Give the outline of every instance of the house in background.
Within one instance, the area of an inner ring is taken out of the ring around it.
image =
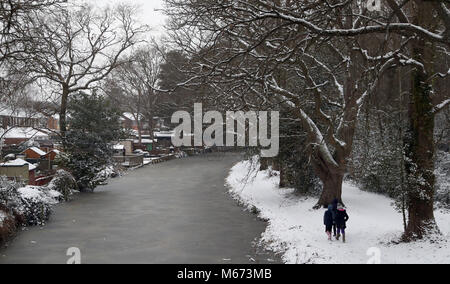
[[[48,147],[53,147],[51,140],[52,133],[59,131],[59,120],[57,115],[51,116],[46,116],[35,111],[24,109],[20,109],[12,110],[6,107],[0,106],[0,134],[2,146],[18,145],[31,140],[40,141],[43,145],[39,146]]]
[[[139,139],[135,139],[133,142],[133,146],[134,150],[141,149],[139,150],[149,151],[149,152],[151,151],[155,148],[154,145],[157,141],[158,140],[154,140],[147,138],[150,136],[143,136],[143,138],[142,137],[140,142]]]
[[[114,146],[118,149],[114,149],[116,152],[116,150],[120,151],[121,154],[124,149],[125,151],[125,156],[132,155],[134,150],[133,147],[133,139],[127,139],[129,140],[124,140],[120,141],[117,145]]]
[[[173,131],[161,131],[159,132],[154,132],[154,138],[157,139],[158,143],[158,146],[167,147],[165,148],[172,146],[172,139],[174,136],[175,135]]]
[[[138,117],[139,121],[140,119],[143,124],[143,117],[132,113],[126,112],[121,115],[120,119],[123,128],[126,129],[138,130],[138,125],[137,121],[135,117]]]
[[[150,130],[161,131],[166,131],[171,129],[165,125],[165,120],[159,117],[155,117],[154,116],[150,126],[148,119],[145,119],[143,115],[139,115],[127,112],[124,112],[120,118],[122,125],[123,129],[134,130],[136,135],[140,124],[141,130],[142,135],[150,135]],[[136,119],[139,119],[139,125]]]
[[[46,155],[46,152],[36,147],[31,147],[20,153],[23,155],[24,155],[26,160],[33,163],[39,162],[39,161],[42,157],[42,156]]]
[[[125,145],[119,144],[115,144],[117,145],[113,145],[113,149],[115,157],[116,156],[126,156],[126,149]]]
[[[39,140],[49,140],[49,133],[44,130],[38,130],[33,128],[27,127],[13,127],[6,129],[1,129],[0,134],[2,138],[2,144],[7,146],[12,145],[18,145],[22,143],[26,142],[32,139]]]
[[[50,173],[54,170],[55,164],[54,162],[56,158],[56,157],[62,152],[56,149],[53,149],[45,153],[40,157],[38,169],[41,173],[45,173],[49,174]]]
[[[0,164],[0,175],[5,176],[9,179],[23,182],[29,185],[36,185],[36,179],[35,181],[37,167],[34,165],[22,159],[14,159],[16,160],[11,160]]]
[[[48,152],[41,156],[41,159],[46,160],[54,161],[57,156],[62,152],[56,149],[52,149],[52,150]]]

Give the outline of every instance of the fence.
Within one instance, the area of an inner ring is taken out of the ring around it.
[[[134,155],[132,156],[114,156],[113,159],[114,162],[121,165],[125,167],[135,167],[140,166],[144,164],[144,156],[142,155]]]

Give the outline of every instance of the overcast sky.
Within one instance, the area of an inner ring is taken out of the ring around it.
[[[164,26],[166,18],[161,11],[155,11],[163,8],[163,0],[85,0],[86,2],[91,3],[98,6],[107,5],[112,5],[123,2],[127,3],[131,3],[140,6],[140,12],[139,19],[145,24],[149,25],[152,29],[155,37],[159,36],[164,30],[163,26]]]

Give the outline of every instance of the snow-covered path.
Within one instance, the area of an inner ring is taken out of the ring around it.
[[[259,172],[243,186],[241,181],[245,180],[251,166],[248,162],[241,162],[233,167],[227,180],[231,188],[231,193],[240,201],[251,209],[255,207],[260,211],[260,217],[269,220],[269,225],[263,236],[263,240],[272,249],[279,252],[284,252],[283,260],[288,263],[366,263],[370,260],[383,263],[450,263],[450,213],[436,211],[435,216],[443,236],[437,243],[423,242],[393,245],[391,240],[398,239],[402,232],[402,216],[391,207],[392,200],[384,196],[362,191],[350,184],[344,184],[343,197],[350,217],[347,230],[347,244],[335,240],[330,243],[327,239],[323,222],[323,210],[312,210],[317,199],[313,198],[308,199],[291,196],[292,189],[278,189],[279,177],[274,175],[270,177],[268,171]]]
[[[224,180],[230,167],[241,158],[237,155],[230,154],[225,156],[202,156],[172,161],[139,169],[122,178],[112,180],[108,186],[101,188],[93,194],[83,194],[76,196],[74,201],[58,206],[49,223],[43,229],[35,227],[19,233],[8,249],[0,251],[0,263],[65,263],[69,258],[66,254],[68,248],[75,247],[81,249],[81,263],[270,263],[274,257],[270,254],[256,251],[252,244],[265,229],[266,223],[260,221],[253,215],[242,210],[228,194],[224,184]]]

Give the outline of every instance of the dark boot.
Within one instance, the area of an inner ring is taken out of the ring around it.
[[[336,237],[336,240],[339,240],[340,236],[339,232]]]
[[[346,241],[345,234],[342,234],[342,239],[344,244]]]

